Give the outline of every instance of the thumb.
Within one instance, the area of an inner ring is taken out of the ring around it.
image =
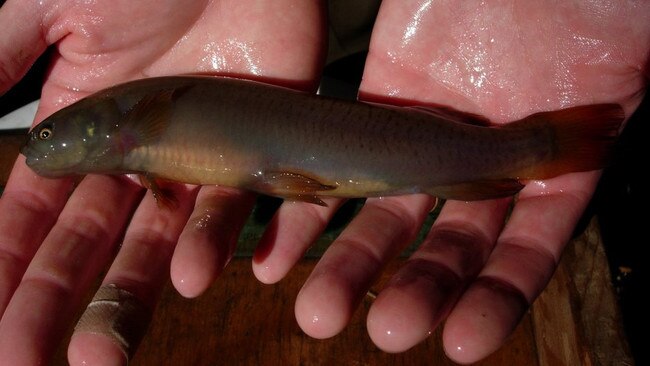
[[[35,61],[47,48],[43,23],[43,5],[36,1],[10,0],[0,7],[0,23],[4,26],[0,34],[0,95],[4,94],[24,76]]]

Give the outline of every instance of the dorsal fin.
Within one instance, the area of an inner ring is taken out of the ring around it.
[[[432,115],[439,118],[456,122],[461,123],[484,127],[491,127],[496,125],[485,117],[477,114],[459,111],[451,107],[433,104],[429,104],[425,106],[412,106],[406,107]]]

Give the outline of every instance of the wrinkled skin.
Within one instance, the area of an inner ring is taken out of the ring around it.
[[[151,195],[124,179],[88,175],[70,196],[73,181],[40,179],[25,167],[22,156],[16,163],[0,202],[0,358],[10,364],[36,364],[50,357],[61,333],[70,323],[83,295],[116,250],[122,233],[126,234],[104,281],[131,291],[152,308],[168,274],[181,295],[198,296],[215,280],[232,253],[237,233],[255,201],[250,193],[215,187],[175,187],[181,205],[173,212],[158,209]],[[630,115],[641,100],[650,42],[650,4],[645,1],[587,1],[520,3],[505,0],[463,4],[451,1],[384,1],[376,24],[362,84],[362,97],[398,98],[445,104],[504,122],[538,111],[599,102],[617,102]],[[321,9],[315,2],[275,1],[117,1],[103,7],[104,2],[36,1],[11,0],[0,9],[0,24],[10,25],[0,35],[0,92],[10,88],[48,44],[58,44],[35,122],[79,98],[114,83],[141,77],[197,71],[237,74],[312,91],[318,76],[324,47]],[[473,362],[496,350],[549,280],[575,224],[594,191],[598,172],[571,174],[528,185],[519,196],[508,222],[503,223],[509,199],[475,202],[447,202],[425,242],[379,294],[368,315],[368,332],[375,343],[385,351],[399,352],[418,344],[445,318],[444,345],[448,356],[459,362]],[[298,295],[295,308],[297,321],[308,335],[322,339],[341,332],[377,274],[415,234],[435,201],[424,194],[383,199],[371,199],[324,255]],[[323,229],[341,201],[329,200],[327,208],[301,203],[284,203],[278,211],[253,260],[253,271],[263,283],[280,281]],[[68,349],[70,364],[113,364],[126,362],[115,345],[102,336],[76,332]]]

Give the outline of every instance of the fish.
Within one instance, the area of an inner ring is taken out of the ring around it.
[[[446,199],[469,201],[490,199],[515,195],[531,180],[545,179],[567,173],[603,169],[610,160],[625,113],[620,105],[613,103],[594,104],[536,113],[514,122],[498,125],[481,116],[436,106],[394,106],[330,98],[255,81],[227,77],[180,75],[149,78],[126,82],[95,93],[54,113],[33,128],[21,150],[29,167],[39,175],[52,178],[89,174],[139,174],[146,186],[162,197],[159,182],[169,181],[199,185],[217,185],[240,188],[286,199],[324,205],[322,197],[358,198],[423,193]]]

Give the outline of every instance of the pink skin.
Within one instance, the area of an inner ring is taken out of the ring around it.
[[[52,181],[36,177],[19,158],[0,202],[0,303],[0,359],[12,364],[35,364],[50,357],[61,330],[68,326],[83,294],[108,262],[124,229],[124,242],[104,281],[132,291],[148,306],[153,306],[170,267],[172,281],[182,296],[198,296],[214,281],[231,256],[237,233],[252,205],[252,195],[235,190],[210,187],[176,187],[182,205],[174,213],[157,211],[150,194],[141,199],[141,189],[118,178],[88,176],[68,199],[72,184],[69,180]],[[523,3],[496,1],[473,3],[384,0],[375,29],[361,90],[366,94],[446,104],[504,122],[538,111],[598,102],[620,102],[629,116],[639,103],[650,42],[650,5],[646,2],[617,6],[593,2]],[[311,89],[318,75],[323,45],[322,17],[315,2],[273,1],[119,2],[79,5],[63,1],[28,2],[11,0],[0,9],[0,24],[17,24],[0,34],[0,91],[9,89],[49,43],[59,46],[45,85],[36,121],[92,91],[127,79],[192,71],[239,74],[284,81],[288,85]],[[448,355],[457,362],[475,362],[497,349],[550,278],[561,252],[594,189],[599,174],[593,172],[567,175],[528,185],[520,195],[509,222],[503,223],[508,200],[477,202],[448,202],[424,244],[381,292],[368,314],[368,334],[379,347],[390,352],[404,351],[424,339],[445,317],[444,343]],[[371,199],[323,257],[297,297],[295,318],[306,333],[317,338],[332,337],[344,327],[357,305],[384,266],[413,237],[434,201],[429,196],[415,196]],[[330,200],[328,209],[302,203],[283,203],[254,257],[253,270],[264,283],[278,282],[289,270],[329,221],[340,201]],[[71,364],[124,364],[125,360],[108,338],[76,332],[68,349]]]
[[[3,363],[18,365],[46,362],[56,347],[62,332],[74,321],[72,317],[95,278],[110,264],[104,283],[113,283],[133,293],[152,308],[171,268],[174,282],[182,294],[192,297],[203,291],[229,259],[239,229],[253,204],[252,195],[231,189],[175,187],[181,205],[174,211],[158,210],[150,195],[126,179],[90,176],[79,185],[71,196],[72,180],[45,180],[34,175],[25,165],[22,156],[16,163],[0,202],[0,255],[0,357]],[[259,79],[268,78],[286,85],[314,91],[324,52],[322,5],[318,2],[272,1],[121,1],[81,3],[66,1],[10,1],[0,8],[0,24],[12,26],[0,35],[0,93],[9,89],[48,45],[56,44],[57,50],[44,86],[36,122],[60,108],[94,91],[122,81],[150,76],[194,72],[237,74]],[[73,337],[68,349],[70,364],[125,364],[125,358],[107,337],[78,332]],[[197,233],[194,217],[207,212],[215,213]],[[124,232],[124,238],[116,258],[109,263]],[[203,272],[190,270],[198,264]]]
[[[530,2],[494,1],[478,2],[384,0],[376,23],[361,89],[363,97],[387,100],[394,98],[451,105],[458,109],[483,114],[498,123],[508,122],[538,111],[601,102],[620,102],[628,116],[637,108],[645,87],[643,73],[648,61],[650,38],[650,3],[620,4],[578,1],[568,2]],[[572,174],[529,184],[520,195],[508,223],[503,223],[509,200],[474,202],[448,202],[423,245],[383,289],[370,309],[367,321],[368,333],[377,346],[388,352],[404,351],[426,338],[441,321],[446,318],[443,340],[447,356],[460,363],[470,363],[486,357],[500,346],[550,279],[561,253],[575,225],[593,193],[599,172]],[[296,299],[296,317],[303,331],[319,339],[334,336],[345,326],[361,298],[379,272],[417,228],[431,201],[426,197],[414,196],[377,200],[372,198],[320,261]],[[253,258],[255,274],[264,282],[278,282],[306,249],[313,234],[321,231],[331,211],[319,208],[302,211],[298,204],[284,204],[272,223],[277,234],[263,239],[264,253]]]

